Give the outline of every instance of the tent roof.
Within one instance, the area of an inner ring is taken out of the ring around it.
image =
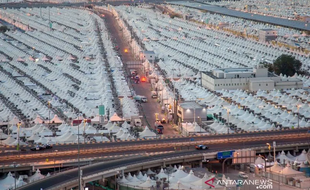
[[[180,179],[181,182],[188,183],[194,182],[200,179],[201,178],[199,178],[195,176],[193,171],[191,170],[189,174],[185,177]]]
[[[117,113],[114,113],[112,117],[111,116],[110,121],[114,122],[119,121],[123,121],[123,119],[118,116]]]
[[[274,172],[278,172],[282,170],[283,168],[281,166],[280,167],[276,161],[275,163],[270,169],[270,171]]]
[[[148,177],[146,181],[138,186],[141,187],[153,187],[151,186],[155,187],[156,183],[156,182],[152,180]]]
[[[52,124],[53,122],[56,123],[62,123],[62,119],[61,121],[60,118],[56,115],[53,116],[55,117],[51,120]]]

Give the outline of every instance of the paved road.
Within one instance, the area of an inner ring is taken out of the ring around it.
[[[118,160],[113,162],[105,163],[101,163],[89,166],[84,167],[82,168],[83,172],[83,176],[86,176],[97,173],[116,168],[119,168],[131,164],[137,163],[141,163],[154,160],[161,160],[165,158],[169,158],[175,156],[199,154],[203,152],[207,153],[210,152],[215,152],[225,150],[233,150],[243,148],[249,148],[255,146],[265,146],[267,142],[263,141],[257,142],[247,142],[246,144],[242,143],[235,143],[233,142],[229,144],[220,144],[212,146],[209,150],[201,151],[194,150],[184,151],[180,151],[163,155],[157,155],[149,157],[148,156],[144,156],[136,158],[132,158],[123,160]],[[25,187],[19,188],[21,190],[40,190],[40,188],[46,189],[57,185],[62,183],[77,179],[77,169],[73,169],[65,173],[61,173],[55,176],[49,178],[40,182],[31,184]],[[277,140],[277,145],[286,144],[300,141],[300,142],[304,141],[308,141],[308,139],[300,139],[291,139]]]
[[[134,146],[150,144],[163,144],[170,143],[189,142],[192,138],[196,141],[207,140],[212,140],[228,138],[237,138],[244,137],[242,138],[251,137],[257,137],[262,136],[260,137],[276,136],[288,134],[299,134],[305,133],[310,129],[293,129],[295,130],[272,131],[263,131],[252,133],[240,133],[232,134],[226,135],[228,134],[214,135],[203,136],[183,137],[168,138],[162,139],[157,139],[138,141],[128,141],[114,142],[106,143],[88,144],[84,144],[80,145],[81,149],[102,148],[108,148],[130,146]],[[77,144],[73,145],[69,144],[62,145],[54,145],[52,149],[43,150],[46,152],[52,152],[55,150],[62,151],[77,150]],[[24,154],[35,153],[29,150],[22,152],[1,153],[1,155],[7,155]],[[5,150],[16,150],[16,147],[6,147]],[[44,152],[38,152],[38,154],[42,154]],[[309,140],[310,142],[310,137]]]
[[[176,1],[172,2],[168,2],[172,4],[183,5],[189,7],[208,11],[214,13],[231,16],[234,17],[243,18],[249,20],[273,24],[290,28],[294,28],[296,29],[310,31],[310,24],[306,24],[306,22],[284,19],[270,16],[266,16],[250,13],[243,12],[230,9],[223,7],[213,5],[209,5],[196,2],[191,2],[191,3],[184,1]]]
[[[160,119],[165,117],[167,121],[167,117],[161,113],[161,109],[160,105],[157,101],[157,99],[152,99],[151,94],[151,84],[148,82],[141,82],[140,84],[136,84],[129,78],[129,82],[130,87],[134,90],[137,95],[142,95],[147,97],[148,101],[147,103],[142,103],[140,110],[144,113],[145,117],[143,117],[144,121],[143,124],[148,126],[154,129],[155,117],[155,113],[158,113]],[[116,45],[120,48],[119,52],[121,56],[123,63],[126,63],[135,61],[133,51],[128,43],[128,39],[123,35],[122,30],[117,24],[116,20],[110,13],[105,11],[101,11],[105,16],[105,21],[108,29],[111,35],[111,38]],[[174,130],[170,124],[164,124],[165,129],[163,132],[164,135],[169,135],[171,136],[178,135],[178,132]],[[143,77],[142,69],[138,69],[139,75]],[[123,52],[125,49],[129,49],[128,53]],[[129,70],[127,75],[130,75]]]

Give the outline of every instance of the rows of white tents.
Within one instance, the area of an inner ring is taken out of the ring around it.
[[[178,168],[175,166],[169,173],[167,170],[161,169],[158,174],[149,169],[143,174],[140,170],[137,175],[133,175],[129,173],[125,176],[121,177],[117,182],[122,186],[127,187],[131,187],[137,189],[148,189],[155,188],[159,185],[162,189],[164,187],[163,182],[164,181],[168,183],[168,186],[164,189],[171,189],[169,190],[177,189],[181,190],[194,189],[200,190],[205,189],[209,189],[207,188],[211,187],[204,182],[214,178],[214,175],[209,176],[206,172],[203,177],[197,177],[192,170],[188,173],[184,172],[181,166]],[[214,183],[215,189],[224,189],[224,187]]]
[[[98,142],[103,142],[112,140],[107,137],[108,136],[115,135],[116,139],[123,140],[131,140],[137,138],[131,134],[130,131],[131,126],[125,121],[120,127],[117,123],[108,122],[105,126],[105,130],[99,130],[88,124],[81,124],[77,126],[70,126],[64,123],[59,126],[55,136],[53,136],[53,132],[45,126],[41,124],[37,124],[30,128],[19,128],[19,138],[24,137],[26,140],[26,142],[20,140],[19,145],[25,145],[29,144],[29,142],[37,144],[52,144],[73,143],[77,143],[79,138],[80,143],[89,141],[89,139],[84,139],[83,133],[87,135],[94,134],[93,138]],[[10,127],[12,133],[8,135],[1,133],[5,140],[2,140],[1,143],[7,145],[17,145],[18,143],[18,127],[14,125]],[[156,133],[152,131],[146,126],[142,132],[139,132],[139,138],[156,138]],[[106,134],[107,136],[103,136],[102,134]]]
[[[30,183],[50,176],[49,172],[46,176],[42,175],[39,169],[37,169],[35,173],[32,176],[20,175],[18,179],[15,179],[15,176],[14,178],[12,174],[10,171],[4,179],[0,180],[0,189],[3,190],[10,190],[15,188],[15,180],[16,182],[16,188],[18,188],[28,183]]]

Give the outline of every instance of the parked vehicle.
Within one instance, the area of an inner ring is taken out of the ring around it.
[[[208,149],[208,147],[204,145],[197,145],[194,147],[198,150],[204,150]]]
[[[137,127],[141,127],[142,125],[141,119],[134,119],[134,125]]]
[[[144,96],[136,95],[138,96],[134,96],[134,100],[136,100],[138,102],[142,102],[146,103],[147,102],[147,98]]]

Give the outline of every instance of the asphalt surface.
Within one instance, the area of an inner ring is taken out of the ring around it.
[[[179,151],[172,153],[162,155],[148,156],[144,156],[135,158],[131,158],[122,160],[119,160],[107,163],[100,163],[89,166],[82,167],[84,177],[89,175],[94,174],[108,170],[113,169],[119,168],[130,164],[141,163],[156,160],[161,160],[165,158],[169,158],[175,156],[191,155],[196,154],[212,152],[216,152],[226,150],[233,150],[243,148],[247,148],[261,146],[266,146],[266,141],[257,141],[255,142],[247,142],[246,144],[242,143],[234,143],[213,145],[207,150],[200,151],[196,150],[183,151]],[[73,180],[77,179],[78,174],[77,173],[77,169],[74,169],[64,173],[60,173],[47,179],[19,188],[17,189],[24,190],[40,190],[40,188],[46,189],[50,187],[54,187],[60,184]],[[291,139],[277,140],[277,145],[308,141],[308,139],[300,139]],[[146,167],[147,169],[147,164]]]
[[[131,89],[135,91],[136,95],[141,95],[145,96],[149,102],[138,104],[142,106],[139,108],[142,114],[143,118],[143,123],[145,127],[146,125],[155,130],[154,124],[156,120],[155,117],[155,113],[158,113],[158,118],[160,119],[165,118],[167,121],[167,117],[161,112],[161,107],[157,100],[151,97],[151,84],[148,82],[142,82],[138,84],[135,84],[134,81],[128,78],[129,85]],[[98,11],[106,16],[104,17],[107,28],[111,34],[111,38],[115,44],[120,48],[119,53],[124,64],[130,62],[139,61],[134,58],[134,53],[130,46],[128,42],[130,40],[123,35],[122,30],[117,23],[116,19],[112,15],[112,14],[106,11]],[[169,124],[163,124],[164,128],[163,134],[173,136],[178,135],[178,132]],[[145,75],[142,72],[142,68],[136,69],[141,77]],[[127,76],[131,76],[129,70],[127,67]],[[124,52],[125,49],[129,49],[127,53]]]
[[[210,140],[214,140],[227,138],[254,137],[259,137],[257,136],[266,137],[276,135],[294,134],[298,134],[307,133],[308,129],[303,129],[298,130],[298,129],[291,130],[275,131],[270,131],[264,132],[264,131],[252,133],[243,133],[229,134],[213,135],[203,136],[181,137],[170,138],[135,141],[129,141],[113,142],[107,143],[85,144],[80,144],[80,149],[103,148],[107,148],[132,146],[136,146],[150,144],[158,144],[175,143],[195,141]],[[49,149],[41,151],[36,152],[32,151],[28,147],[27,151],[21,152],[15,152],[1,153],[1,155],[16,155],[31,154],[36,153],[41,154],[45,152],[52,152],[56,150],[61,151],[68,151],[77,150],[78,147],[77,144],[72,145],[70,144],[65,144],[63,145],[53,145],[53,149]],[[16,150],[16,147],[6,147],[5,150]],[[309,140],[310,142],[310,137]]]
[[[174,2],[170,2],[171,4],[182,5],[189,7],[208,11],[214,13],[236,17],[245,19],[250,20],[277,25],[302,30],[310,31],[310,24],[306,25],[306,22],[291,20],[280,18],[269,16],[265,16],[257,14],[250,13],[238,11],[230,9],[223,7],[213,5],[209,5],[196,2],[192,2],[189,4],[188,2],[180,1],[182,2],[175,1]]]

